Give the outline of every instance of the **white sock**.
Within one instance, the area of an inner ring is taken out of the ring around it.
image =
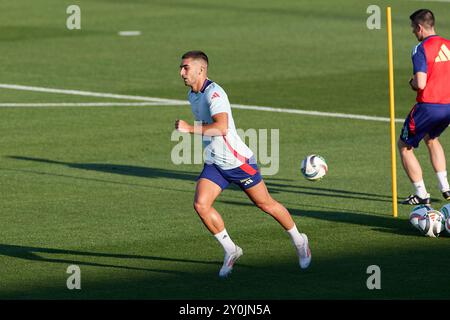
[[[439,187],[442,193],[443,192],[448,191],[450,190],[449,183],[447,179],[447,171],[436,172],[438,179],[439,183]]]
[[[427,196],[428,194],[423,180],[421,180],[421,181],[413,183],[416,190],[416,195],[421,198],[423,199],[428,197]]]
[[[287,232],[290,236],[293,243],[296,247],[302,247],[304,244],[304,240],[297,229],[296,225],[294,223],[294,227],[289,230],[287,230]]]
[[[225,228],[224,230],[214,235],[214,236],[220,243],[223,247],[226,254],[230,254],[236,250],[236,246],[232,240],[231,239],[226,230]]]

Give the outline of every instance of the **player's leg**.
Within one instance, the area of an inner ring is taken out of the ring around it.
[[[260,182],[253,186],[244,190],[251,201],[263,211],[270,215],[285,229],[291,238],[292,241],[297,250],[300,260],[299,260],[301,268],[307,268],[311,261],[311,252],[309,246],[307,235],[299,232],[288,210],[281,204],[271,197],[262,178]]]
[[[414,148],[417,148],[419,144],[426,132],[426,113],[422,107],[423,106],[415,105],[406,118],[398,142],[398,148],[402,162],[403,167],[408,177],[416,190],[414,195],[408,196],[401,204],[430,204],[430,197],[427,191],[423,180],[422,169],[414,153]]]
[[[426,121],[419,121],[417,126],[418,130],[416,131],[423,133],[423,138],[427,147],[432,165],[436,173],[439,183],[439,187],[445,200],[450,200],[450,189],[447,177],[445,153],[438,138],[447,128],[450,122],[450,106],[426,104],[427,105],[421,105],[418,111],[418,117],[419,119],[423,117]]]
[[[207,168],[206,165],[204,170],[200,176],[197,183],[194,201],[194,208],[204,224],[219,242],[222,246],[224,250],[224,262],[222,268],[220,269],[219,276],[224,277],[228,276],[231,272],[234,264],[239,257],[243,254],[242,249],[235,244],[225,229],[224,222],[221,216],[213,207],[214,201],[228,184],[222,177],[214,175],[214,168]],[[202,176],[209,176],[209,178],[202,178]]]
[[[411,195],[404,200],[401,204],[430,204],[429,195],[428,194],[423,180],[422,171],[421,167],[414,153],[414,148],[408,145],[399,138],[398,147],[402,162],[403,167],[408,177],[415,188],[415,195]]]
[[[444,151],[437,137],[432,139],[428,136],[430,135],[426,135],[424,139],[425,142],[429,152],[431,162],[435,171],[436,172],[446,171],[446,163]]]
[[[244,190],[247,195],[254,204],[263,211],[267,213],[273,217],[276,221],[280,223],[285,230],[289,230],[293,228],[295,224],[291,216],[286,208],[278,202],[271,197],[263,180],[255,186]]]
[[[446,163],[445,154],[443,149],[437,137],[432,139],[428,134],[424,139],[424,140],[428,149],[431,162],[438,179],[440,191],[441,191],[445,199],[450,200],[450,190],[449,183],[447,178]]]
[[[213,204],[222,191],[221,187],[212,181],[204,178],[200,178],[197,183],[195,195],[194,200],[194,208],[197,213],[204,224],[210,232],[214,235],[220,232],[224,229],[224,223],[222,218],[218,212],[213,208]]]
[[[422,174],[422,170],[420,164],[417,159],[414,153],[414,148],[408,145],[404,142],[402,140],[398,140],[398,147],[402,162],[403,167],[408,177],[413,184],[420,181],[423,179]]]

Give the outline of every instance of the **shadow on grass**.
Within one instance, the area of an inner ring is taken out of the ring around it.
[[[376,231],[391,233],[398,235],[412,236],[420,234],[411,226],[407,220],[399,219],[395,219],[390,216],[374,215],[361,212],[351,211],[330,211],[287,208],[290,213],[294,216],[307,217],[309,218],[332,222],[352,224],[356,225],[373,227],[372,229]],[[218,202],[242,206],[249,206],[254,207],[254,204],[245,202],[226,200],[221,200],[219,198]]]
[[[156,168],[136,166],[109,164],[87,163],[74,163],[50,160],[48,159],[17,156],[6,156],[6,158],[52,164],[63,165],[70,168],[116,174],[147,178],[158,178],[177,179],[190,182],[195,183],[197,178],[200,173],[194,173]],[[180,189],[162,186],[152,186],[145,184],[132,183],[94,178],[81,177],[58,173],[52,173],[34,170],[22,169],[0,168],[0,170],[21,172],[66,178],[112,184],[150,188],[155,188],[155,189],[190,193],[194,195],[194,189]],[[236,191],[242,191],[239,187],[234,184],[230,184],[228,189]],[[278,191],[274,191],[274,193],[278,193]]]
[[[386,195],[382,195],[370,193],[344,190],[340,189],[318,187],[310,186],[312,187],[283,183],[275,183],[270,181],[271,179],[266,180],[266,184],[270,192],[276,191],[277,192],[283,192],[300,194],[329,197],[338,198],[349,199],[366,200],[384,202],[391,202],[391,197]]]
[[[89,262],[79,260],[43,257],[38,254],[46,254],[78,256],[97,258],[112,258],[134,260],[146,260],[160,262],[180,262],[198,264],[222,266],[223,261],[207,261],[188,259],[167,258],[167,257],[148,256],[124,254],[108,253],[92,252],[72,250],[36,247],[7,244],[0,244],[0,256],[4,256],[34,261],[67,264],[67,265],[74,264],[82,266],[88,266],[114,268],[133,270],[149,271],[154,272],[170,274],[182,274],[184,272],[167,270],[127,266]]]
[[[147,178],[165,178],[182,180],[195,182],[199,174],[181,171],[137,166],[112,164],[90,163],[73,163],[40,158],[20,156],[7,156],[7,158],[18,160],[30,161],[51,164],[61,165],[77,169],[123,175]],[[332,189],[316,187],[307,187],[294,185],[287,183],[287,181],[293,181],[289,179],[272,178],[268,178],[266,183],[271,193],[290,193],[338,198],[390,202],[388,196],[336,189]],[[230,184],[229,188],[233,190],[240,190],[236,185]],[[271,181],[286,181],[285,183],[276,183]],[[292,190],[293,187],[297,190]]]
[[[340,189],[327,188],[319,187],[312,187],[297,185],[292,185],[285,184],[273,183],[269,181],[268,182],[266,181],[267,186],[270,187],[287,187],[301,189],[312,190],[322,192],[332,193],[336,193],[345,195],[360,196],[377,197],[381,198],[390,199],[393,197],[389,195],[383,195],[363,192],[353,191],[344,190]],[[271,178],[267,180],[272,180]]]
[[[273,180],[270,178],[266,183],[270,191],[282,192],[295,193],[310,195],[330,197],[343,198],[374,201],[385,202],[392,203],[392,195],[385,195],[363,192],[353,191],[338,189],[318,187],[313,187],[303,186],[299,185],[274,183],[269,180]],[[433,202],[442,202],[442,199],[434,198],[429,198]],[[403,199],[398,199],[399,205]],[[291,189],[302,189],[301,190],[288,190]],[[304,190],[312,190],[310,191],[302,191]]]
[[[446,299],[450,298],[450,288],[442,282],[443,271],[450,262],[450,248],[447,243],[442,243],[438,246],[432,246],[439,240],[427,239],[423,237],[394,248],[387,246],[387,250],[368,244],[368,250],[342,253],[329,255],[319,254],[313,249],[313,262],[308,270],[300,270],[294,252],[280,254],[278,249],[275,254],[269,257],[260,252],[260,257],[254,257],[254,268],[242,268],[246,258],[245,254],[236,265],[231,276],[227,279],[218,279],[216,266],[202,270],[192,268],[187,271],[162,276],[152,273],[137,273],[132,270],[123,270],[119,272],[107,270],[108,280],[101,276],[97,279],[95,273],[88,273],[82,277],[82,290],[68,290],[58,275],[44,283],[27,284],[26,290],[19,292],[22,282],[18,276],[14,287],[0,287],[0,298],[15,299],[205,299],[341,299]],[[368,278],[367,267],[374,264],[380,267],[382,290],[368,290],[366,284]],[[38,266],[41,273],[45,266]]]
[[[7,156],[7,158],[18,160],[32,161],[37,162],[51,164],[63,165],[71,168],[94,171],[116,174],[139,177],[150,178],[168,178],[192,181],[195,181],[198,175],[192,173],[180,171],[146,167],[126,165],[90,163],[73,163],[40,158],[17,156]]]
[[[90,181],[94,182],[110,184],[137,187],[141,187],[154,189],[170,191],[183,192],[193,194],[194,190],[172,188],[160,186],[155,186],[144,184],[131,183],[109,180],[103,179],[82,177],[64,174],[51,173],[47,172],[39,171],[34,170],[20,169],[0,168],[0,170],[17,172],[41,175],[57,177],[86,181]]]

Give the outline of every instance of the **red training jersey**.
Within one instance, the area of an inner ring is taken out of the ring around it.
[[[414,74],[417,72],[425,72],[427,75],[427,82],[425,88],[422,90],[418,89],[416,101],[420,103],[446,104],[450,104],[450,40],[435,35],[428,37],[415,47],[412,55]]]

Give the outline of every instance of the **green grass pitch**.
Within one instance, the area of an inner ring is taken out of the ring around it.
[[[300,229],[309,235],[313,257],[310,269],[301,271],[289,237],[276,222],[253,206],[242,191],[231,187],[220,196],[215,206],[223,216],[229,233],[245,252],[228,280],[217,278],[223,255],[222,249],[201,223],[192,206],[196,178],[202,165],[173,165],[169,154],[176,143],[170,140],[175,118],[193,121],[189,106],[133,106],[125,107],[52,107],[0,108],[0,299],[419,299],[450,298],[450,290],[445,276],[450,260],[450,237],[424,238],[408,224],[411,207],[399,206],[399,218],[392,219],[389,123],[236,109],[232,113],[239,129],[280,129],[280,171],[265,178],[271,194],[288,208]],[[249,1],[80,0],[81,30],[66,30],[66,9],[73,1],[50,0],[32,1],[19,0],[1,3],[0,39],[3,59],[0,83],[186,100],[186,90],[177,72],[181,54],[192,49],[202,49],[211,57],[210,76],[228,92],[230,103],[389,117],[385,8],[390,3],[379,0],[382,16],[380,31],[366,28],[367,10],[372,1]],[[450,37],[450,4],[441,2],[397,1],[392,5],[394,40],[396,118],[404,118],[414,102],[414,94],[406,85],[412,71],[410,53],[416,42],[410,30],[408,16],[417,8],[428,7],[436,13],[438,34]],[[0,89],[0,103],[115,102],[107,98]],[[317,153],[327,158],[329,173],[321,182],[311,183],[301,176],[300,163],[304,155]],[[444,205],[424,145],[417,150],[435,210]],[[67,269],[72,264],[81,268],[81,290],[67,290]],[[368,266],[377,264],[381,270],[381,290],[367,290]],[[398,161],[398,190],[400,199],[410,193],[412,188]],[[141,37],[119,37],[119,30],[140,30]],[[450,153],[450,140],[446,132],[440,141]]]

